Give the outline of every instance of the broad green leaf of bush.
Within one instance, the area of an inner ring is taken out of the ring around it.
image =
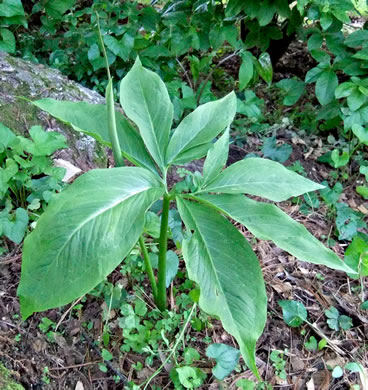
[[[305,307],[301,302],[289,300],[281,300],[278,302],[281,307],[283,312],[283,318],[286,324],[291,327],[297,327],[301,325],[307,318],[307,311]]]
[[[33,102],[33,104],[65,123],[70,125],[75,130],[89,135],[104,145],[111,147],[111,144],[108,127],[107,110],[106,105],[98,104],[91,104],[84,102],[78,102],[60,101],[53,99],[47,98],[39,100]],[[157,172],[155,166],[146,149],[142,139],[139,134],[129,123],[121,113],[116,111],[115,113],[118,137],[122,153],[127,159],[136,164],[147,168],[153,172]]]
[[[18,244],[22,241],[28,225],[29,219],[28,214],[26,210],[22,208],[17,208],[15,214],[15,215],[8,214],[8,211],[5,209],[0,212],[0,236],[3,234],[12,241]]]
[[[271,137],[269,137],[265,139],[261,150],[262,150],[263,156],[272,160],[282,163],[286,162],[289,158],[292,152],[292,146],[288,144],[284,144],[279,146],[277,145],[277,141],[275,136]]]
[[[1,123],[0,124],[0,152],[1,152],[6,148],[12,145],[13,141],[14,143],[16,139],[16,135],[7,127]]]
[[[123,167],[103,170],[92,170],[79,177],[74,183],[54,199],[40,218],[34,231],[26,238],[23,249],[21,281],[18,289],[21,305],[22,318],[27,319],[32,313],[64,305],[88,292],[104,279],[129,253],[143,231],[144,215],[148,207],[162,195],[163,191],[157,176],[142,168]]]
[[[245,226],[250,232],[260,239],[273,241],[277,246],[293,255],[300,260],[316,264],[324,265],[331,268],[355,274],[355,270],[343,262],[336,254],[326,247],[317,239],[303,226],[290,217],[280,209],[274,205],[253,200],[241,195],[201,195],[196,198],[214,205],[216,209],[224,213],[231,218]]]
[[[47,132],[40,126],[33,126],[29,131],[32,140],[24,138],[22,140],[23,145],[26,151],[31,154],[35,156],[46,156],[50,155],[59,149],[67,148],[66,140],[64,136],[57,132],[53,131]]]
[[[363,143],[363,144],[368,146],[368,130],[363,126],[359,124],[353,124],[352,129],[352,130],[354,134],[359,140],[359,142]]]
[[[138,58],[129,72],[122,80],[120,86],[120,102],[123,109],[127,116],[138,126],[141,135],[149,151],[162,171],[165,167],[165,155],[169,138],[169,133],[171,128],[173,117],[173,106],[171,102],[165,85],[159,76],[155,73],[144,68]]]
[[[328,68],[321,72],[316,82],[315,90],[316,96],[318,100],[321,105],[326,105],[334,100],[335,89],[338,85],[338,80],[336,75],[334,71],[330,68]]]
[[[15,51],[16,45],[16,41],[14,35],[10,30],[6,29],[2,28],[4,29],[0,29],[0,51],[4,51],[10,53],[14,53]]]
[[[271,60],[270,55],[266,52],[261,54],[258,60],[258,62],[256,62],[256,68],[259,75],[266,83],[270,85],[272,81],[273,75],[273,69]]]
[[[16,16],[24,16],[24,11],[23,6],[21,0],[3,0],[1,4],[0,5],[0,17],[4,17],[8,18]]]
[[[53,18],[59,18],[75,4],[76,0],[48,0],[45,5],[45,9],[47,14]]]
[[[303,81],[292,79],[284,79],[275,84],[275,85],[287,93],[283,100],[283,104],[289,106],[294,105],[299,99],[304,92],[305,90],[305,85]]]
[[[221,320],[225,330],[235,337],[239,345],[243,358],[250,369],[258,376],[255,360],[255,350],[256,342],[261,334],[265,324],[267,299],[261,269],[257,258],[245,238],[231,223],[208,207],[178,198],[178,208],[181,216],[188,230],[194,231],[191,237],[183,241],[183,254],[189,277],[197,283],[201,290],[199,304],[204,311],[211,315],[217,315]]]
[[[345,261],[351,268],[355,270],[357,274],[364,276],[368,276],[368,242],[361,237],[357,236],[353,240],[346,250],[344,257]],[[351,275],[356,278],[358,275]]]
[[[283,201],[293,196],[297,196],[302,194],[324,188],[324,187],[289,170],[279,163],[270,160],[259,158],[248,158],[232,165],[226,169],[203,189],[199,192],[214,192],[235,194],[238,193],[245,193],[261,197],[278,202]]]
[[[241,54],[242,62],[239,69],[239,90],[242,90],[246,88],[251,80],[252,80],[254,74],[254,70],[253,55],[249,52],[245,52]]]
[[[206,351],[207,357],[212,358],[216,360],[216,365],[212,370],[213,374],[218,380],[222,380],[228,376],[235,368],[238,362],[240,354],[239,350],[230,346],[225,344],[216,343],[209,345]]]
[[[216,141],[208,152],[203,168],[203,185],[211,181],[217,177],[226,163],[228,158],[229,144],[229,128],[227,128],[223,135]]]
[[[176,163],[183,160],[183,155],[193,149],[198,148],[211,142],[217,135],[231,124],[236,112],[236,98],[234,92],[232,92],[221,99],[201,105],[195,110],[183,119],[179,126],[175,129],[167,150],[167,155],[166,160],[168,164]]]

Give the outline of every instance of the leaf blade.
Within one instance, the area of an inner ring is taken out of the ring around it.
[[[64,305],[88,292],[106,277],[121,261],[129,252],[138,239],[143,230],[144,214],[147,208],[162,195],[163,190],[157,177],[143,168],[125,167],[90,171],[80,177],[54,200],[38,221],[35,229],[26,239],[24,244],[21,281],[18,292],[21,302],[22,317],[26,318],[34,312]]]
[[[210,314],[219,316],[225,329],[236,338],[243,356],[249,368],[258,376],[255,360],[255,348],[256,342],[263,330],[266,319],[266,310],[267,300],[262,273],[257,259],[249,244],[242,235],[230,222],[207,207],[178,198],[178,206],[180,214],[187,228],[195,231],[191,238],[183,241],[183,253],[190,278],[198,283],[201,289],[199,304],[203,310]],[[234,290],[234,283],[239,287]]]
[[[248,158],[232,165],[226,169],[203,189],[198,192],[215,192],[235,194],[236,193],[246,193],[278,202],[283,201],[293,196],[297,196],[305,193],[324,188],[324,187],[305,178],[289,170],[279,163],[270,160],[259,158]]]
[[[165,85],[159,76],[153,72],[148,70],[143,67],[138,57],[137,58],[135,64],[122,80],[120,86],[120,102],[126,114],[138,127],[143,140],[152,156],[162,170],[165,166],[165,155],[172,123],[174,110]]]

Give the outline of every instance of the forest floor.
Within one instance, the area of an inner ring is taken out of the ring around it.
[[[192,305],[189,294],[193,286],[187,281],[182,260],[180,264],[182,268],[170,289],[169,312],[164,318],[167,331],[154,336],[160,352],[150,355],[149,345],[141,334],[124,341],[122,328],[128,314],[122,314],[112,307],[108,310],[107,287],[121,285],[128,295],[117,297],[134,306],[135,315],[142,325],[141,332],[152,332],[159,317],[150,317],[144,308],[154,306],[147,281],[139,273],[130,271],[129,264],[114,271],[102,288],[70,306],[36,314],[25,322],[21,322],[16,291],[20,276],[22,246],[17,246],[0,259],[0,360],[12,373],[15,379],[27,389],[71,389],[76,390],[123,389],[123,377],[139,385],[149,378],[167,357],[166,351],[180,332]],[[368,369],[368,312],[361,309],[361,284],[342,273],[324,267],[300,262],[271,243],[254,239],[248,231],[239,227],[252,245],[259,258],[267,286],[268,302],[268,318],[264,332],[257,345],[257,363],[261,377],[274,388],[319,390],[336,389],[358,389],[368,385],[363,375],[349,370],[336,379],[332,375],[332,369],[356,362]],[[321,136],[299,131],[291,121],[284,121],[292,113],[287,109],[279,113],[272,99],[267,99],[267,88],[254,91],[263,98],[272,122],[280,123],[277,128],[271,126],[269,133],[276,132],[278,145],[291,145],[293,152],[285,165],[302,167],[307,177],[318,182],[331,181],[333,168],[316,160],[326,151],[326,144]],[[236,370],[220,383],[210,373],[215,363],[206,357],[205,351],[210,342],[223,343],[236,347],[236,342],[224,330],[218,320],[210,318],[196,309],[184,337],[185,347],[195,348],[200,355],[191,366],[200,368],[207,375],[199,389],[236,389],[239,379],[255,379],[241,359]],[[342,257],[348,243],[336,240],[334,215],[329,206],[322,202],[315,208],[303,213],[301,207],[305,201],[296,200],[278,204],[282,209],[325,243],[328,239],[332,250]],[[347,167],[343,184],[344,190],[339,198],[353,209],[367,215],[368,205],[354,190],[356,179],[353,167]],[[308,322],[292,329],[284,322],[279,301],[291,299],[303,303],[308,312]],[[246,134],[245,145],[233,144],[229,160],[232,164],[249,153],[260,153],[264,134]],[[352,326],[346,330],[334,330],[328,325],[325,310],[335,307],[340,314],[351,318]],[[175,389],[168,375],[172,365],[166,364],[150,385],[157,389]],[[306,62],[298,56],[286,64],[282,62],[276,69],[276,73],[288,74],[303,73],[298,65]],[[185,359],[181,345],[175,356],[176,364],[181,364]],[[299,106],[299,110],[311,103],[307,95]],[[137,343],[146,346],[145,353],[136,353]],[[145,304],[139,313],[136,302],[144,300]],[[106,323],[109,329],[109,341],[106,337]],[[101,342],[96,348],[95,340]],[[154,355],[153,361],[146,359]],[[107,357],[107,349],[112,355]]]

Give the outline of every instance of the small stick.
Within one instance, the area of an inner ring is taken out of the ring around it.
[[[95,361],[91,362],[87,362],[82,364],[70,365],[72,366],[59,367],[49,368],[49,372],[50,371],[67,370],[77,368],[79,368],[91,365],[97,364],[101,361]]]
[[[109,369],[117,376],[118,376],[123,383],[124,384],[126,384],[128,382],[128,378],[118,370],[114,368],[110,362],[104,359],[99,349],[90,338],[82,329],[81,332],[81,333],[88,343],[94,350],[104,361],[104,362]]]

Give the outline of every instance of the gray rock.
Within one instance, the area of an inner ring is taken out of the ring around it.
[[[107,166],[107,154],[105,149],[96,143],[93,138],[76,132],[69,127],[37,108],[21,97],[31,100],[35,100],[43,98],[53,98],[58,100],[83,101],[94,103],[105,103],[104,98],[96,92],[88,89],[62,75],[58,70],[50,68],[15,58],[4,52],[0,52],[0,122],[14,131],[18,134],[27,136],[30,128],[34,125],[41,125],[47,130],[57,131],[63,134],[68,140],[69,149],[57,153],[56,157],[61,158],[70,162],[83,170],[87,170],[91,168]]]

